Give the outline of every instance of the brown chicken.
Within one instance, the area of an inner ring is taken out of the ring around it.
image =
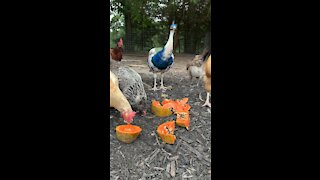
[[[205,106],[211,107],[211,103],[209,101],[210,96],[211,92],[211,55],[210,55],[207,60],[204,64],[203,68],[204,68],[205,75],[204,76],[204,85],[205,89],[207,92],[207,97],[205,102],[206,103],[202,105]]]
[[[110,54],[112,59],[116,61],[121,61],[122,59],[123,48],[122,50],[123,43],[122,38],[119,39],[121,40],[117,43],[117,47],[115,48],[110,48]]]
[[[123,118],[126,123],[130,124],[133,120],[134,116],[135,116],[136,112],[133,111],[131,106],[126,98],[122,92],[119,88],[119,83],[118,79],[115,75],[115,74],[110,71],[110,107],[114,107],[116,109],[121,113],[121,117]]]

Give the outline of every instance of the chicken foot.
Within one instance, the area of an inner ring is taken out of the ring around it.
[[[206,103],[201,106],[204,106],[202,107],[207,106],[211,108],[211,103],[209,102],[210,94],[211,93],[207,92],[207,97],[205,102]]]

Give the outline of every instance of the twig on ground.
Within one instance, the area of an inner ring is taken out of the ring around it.
[[[156,134],[156,141],[159,146],[160,146],[159,139],[158,141],[158,136]]]
[[[118,151],[125,160],[125,157],[123,153],[119,150]]]
[[[207,138],[202,134],[204,133],[199,130],[201,129],[196,129],[196,130],[200,136],[201,136],[204,141],[207,141]],[[206,146],[208,145],[207,143]]]
[[[153,167],[153,169],[163,171],[164,169],[165,168],[157,167]]]
[[[175,177],[176,174],[175,161],[171,161],[170,175],[173,177]]]
[[[175,153],[181,144],[181,140],[178,139],[177,142],[177,144],[173,150],[173,153]]]
[[[196,154],[197,158],[201,161],[203,157],[203,155],[201,155],[201,153],[194,148],[188,144],[184,142],[183,141],[184,146],[185,146],[191,151],[189,152],[194,152],[192,153]]]
[[[172,154],[166,151],[162,148],[161,149],[162,151],[168,155],[171,156]]]
[[[166,160],[166,156],[164,156],[163,163],[161,164],[165,164]]]
[[[170,173],[170,163],[169,161],[166,167],[166,172]]]
[[[200,144],[202,144],[202,142],[198,139],[195,140]]]
[[[193,142],[193,141],[182,136],[180,136],[180,140],[181,139],[186,142],[189,143],[189,144]]]
[[[159,152],[160,152],[160,149],[157,148],[156,150],[150,158],[148,162],[151,163]]]
[[[169,158],[170,161],[174,161],[178,159],[179,157],[179,155],[175,156]]]
[[[149,164],[145,162],[145,165],[150,168],[150,165]]]

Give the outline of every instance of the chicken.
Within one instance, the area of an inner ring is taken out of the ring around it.
[[[205,106],[211,107],[211,103],[209,101],[210,96],[211,92],[211,54],[205,62],[203,66],[203,69],[205,73],[204,74],[204,78],[203,78],[205,90],[207,91],[207,97],[205,102],[206,103],[202,105]]]
[[[115,74],[110,71],[110,107],[114,107],[116,109],[120,112],[122,117],[126,123],[130,124],[133,120],[133,119],[135,115],[137,113],[133,111],[131,106],[128,101],[119,88],[119,83],[118,79],[115,75]]]
[[[189,73],[189,76],[192,83],[193,78],[199,79],[197,85],[198,86],[200,81],[204,74],[203,68],[202,65],[203,64],[201,58],[201,56],[200,55],[196,55],[194,59],[190,62],[187,65],[186,69]]]
[[[174,33],[177,27],[177,26],[173,21],[170,27],[170,32],[168,40],[166,44],[163,48],[161,47],[157,48],[153,48],[149,51],[148,60],[147,62],[150,69],[150,72],[153,72],[154,80],[154,85],[152,89],[153,91],[160,90],[155,86],[157,85],[156,80],[157,82],[157,73],[161,73],[161,84],[160,89],[164,90],[173,88],[171,87],[165,87],[163,83],[164,72],[165,73],[166,72],[173,66],[174,62],[174,56],[172,52],[173,50],[173,41]]]
[[[110,48],[110,54],[113,60],[117,61],[121,61],[122,59],[123,48],[122,50],[123,43],[122,38],[119,39],[121,40],[117,43],[117,47],[115,48]]]
[[[121,64],[117,62],[113,62],[110,66],[110,70],[118,77],[119,83],[119,87],[123,94],[131,105],[133,109],[134,110],[144,115],[146,115],[146,111],[147,105],[146,107],[147,96],[144,87],[143,82],[141,77],[136,71],[131,68],[127,66],[121,65]]]
[[[186,68],[187,71],[189,72],[190,80],[194,79],[192,78],[194,77],[198,79],[199,79],[197,85],[198,86],[200,81],[204,75],[203,67],[202,67],[204,63],[203,63],[206,58],[207,55],[210,54],[209,50],[206,48],[205,48],[201,55],[196,55],[191,62],[187,63]]]

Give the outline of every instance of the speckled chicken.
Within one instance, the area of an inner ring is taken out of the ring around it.
[[[144,87],[143,82],[141,77],[136,71],[129,67],[117,62],[112,62],[110,69],[118,78],[119,82],[119,87],[124,95],[128,100],[134,110],[144,115],[146,114],[146,110],[147,96]]]

